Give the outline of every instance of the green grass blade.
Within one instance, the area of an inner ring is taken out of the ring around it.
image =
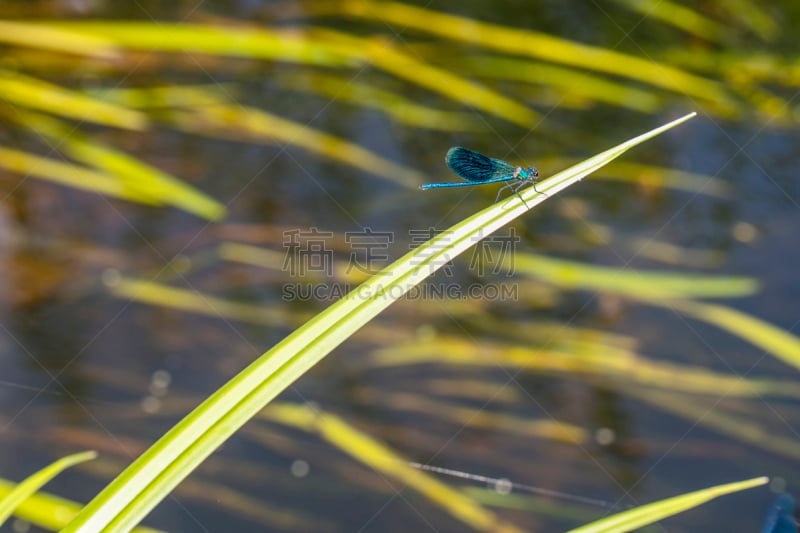
[[[344,39],[363,50],[368,61],[376,67],[397,77],[439,93],[451,99],[495,115],[526,128],[542,117],[537,112],[495,91],[445,69],[439,68],[400,51],[381,41],[360,39],[356,40],[342,33],[326,30],[322,35],[330,36],[334,42]]]
[[[563,288],[610,292],[634,298],[661,298],[738,297],[752,294],[758,290],[758,280],[746,277],[707,276],[670,272],[657,272],[639,271],[631,269],[596,266],[568,260],[556,259],[538,255],[517,253],[507,260],[509,268],[513,268],[515,272],[536,277]]]
[[[590,442],[590,431],[582,427],[552,419],[531,418],[528,414],[522,416],[510,415],[502,410],[485,409],[478,412],[456,401],[432,399],[416,391],[412,393],[391,393],[384,390],[366,389],[359,391],[361,397],[375,407],[383,407],[395,413],[402,412],[417,415],[435,424],[452,424],[456,427],[468,427],[474,430],[484,429],[488,431],[503,432],[512,438],[531,439],[547,439],[562,443],[584,445]],[[495,383],[493,391],[479,397],[484,400],[499,400],[494,393],[498,388]],[[454,386],[463,389],[476,383],[459,380]]]
[[[610,80],[604,76],[580,70],[518,58],[490,56],[443,55],[434,52],[429,55],[463,74],[498,79],[507,80],[552,87],[561,94],[577,96],[588,101],[608,104],[648,113],[653,113],[662,108],[666,98],[655,89],[634,87],[629,83]]]
[[[144,114],[118,105],[110,104],[41,80],[5,70],[0,70],[0,100],[5,100],[15,105],[93,123],[134,130],[144,130],[147,126],[147,120]]]
[[[176,178],[135,158],[113,148],[94,143],[79,132],[71,129],[62,123],[40,114],[17,112],[13,117],[25,126],[58,144],[59,149],[75,159],[109,174],[117,177],[128,195],[144,197],[146,202],[173,205],[186,211],[210,220],[216,220],[225,216],[225,207],[217,201]]]
[[[800,338],[790,333],[757,318],[740,311],[721,305],[687,301],[651,301],[651,303],[692,316],[697,319],[714,325],[762,349],[788,364],[800,370]]]
[[[353,47],[316,41],[301,32],[283,31],[260,27],[245,27],[239,25],[229,27],[219,26],[156,22],[99,20],[85,21],[48,21],[36,23],[42,27],[76,32],[111,41],[120,48],[156,52],[202,53],[228,56],[278,60],[325,66],[339,66],[356,65],[360,63],[361,51]]]
[[[213,198],[175,177],[134,157],[111,147],[93,143],[88,140],[73,135],[63,140],[62,148],[73,157],[85,163],[90,164],[105,172],[118,176],[127,189],[133,193],[145,195],[160,203],[174,206],[202,218],[213,221],[222,219],[226,214],[225,206]]]
[[[792,380],[778,380],[741,376],[714,372],[702,367],[663,362],[645,357],[634,351],[594,341],[548,342],[546,346],[537,347],[526,344],[492,344],[483,342],[479,346],[467,339],[440,335],[434,339],[417,342],[405,342],[376,350],[367,362],[379,366],[421,365],[425,364],[436,365],[449,364],[461,367],[476,366],[490,369],[500,365],[540,374],[569,376],[588,379],[594,382],[607,382],[646,387],[653,391],[657,390],[704,395],[717,395],[723,390],[728,397],[773,397],[800,398],[800,384]]]
[[[458,491],[440,482],[423,471],[409,466],[408,461],[392,450],[363,432],[354,428],[338,417],[328,413],[302,405],[281,403],[274,404],[262,414],[263,418],[311,432],[315,432],[331,444],[387,477],[394,479],[413,489],[475,530],[491,532],[522,533],[520,529],[509,523],[503,521],[490,511]]]
[[[275,84],[297,91],[317,93],[329,98],[334,98],[339,102],[346,102],[352,105],[374,109],[391,117],[399,122],[415,127],[446,131],[477,131],[485,129],[485,125],[477,120],[472,113],[460,111],[447,111],[423,105],[399,93],[378,87],[371,84],[354,81],[352,77],[316,72],[293,73],[287,72],[274,77]]]
[[[669,242],[662,241],[647,237],[649,238],[633,238],[628,241],[627,247],[642,259],[649,259],[668,264],[693,268],[718,269],[726,262],[726,254],[721,251],[710,249],[698,249],[679,246]]]
[[[73,517],[77,515],[83,506],[83,504],[44,492],[40,491],[31,495],[17,506],[13,515],[46,530],[56,531],[64,527]],[[17,484],[7,480],[0,478],[0,499],[4,499],[17,488]],[[159,533],[159,530],[143,527],[138,527],[132,530],[136,533]]]
[[[615,0],[619,3],[643,15],[649,19],[657,20],[664,24],[673,26],[702,39],[721,43],[725,42],[730,35],[724,25],[686,6],[667,0],[661,0],[657,2],[651,2],[647,0]]]
[[[93,451],[87,451],[61,458],[50,465],[30,476],[20,483],[4,497],[0,501],[0,524],[3,524],[19,505],[40,489],[44,485],[64,470],[79,463],[96,458],[97,454]]]
[[[568,533],[618,533],[633,530],[656,522],[662,519],[682,512],[724,495],[763,485],[770,481],[766,476],[748,480],[715,486],[645,505],[602,519],[572,530]]]
[[[293,315],[282,310],[234,302],[203,293],[199,291],[172,287],[154,282],[124,277],[109,283],[109,289],[116,297],[123,298],[145,304],[153,305],[210,316],[269,326],[288,326],[299,323]]]
[[[695,116],[691,113],[594,156],[537,184],[541,194],[530,188],[511,198],[504,199],[466,219],[405,255],[292,333],[233,378],[177,424],[104,489],[64,531],[75,532],[124,531],[134,526],[198,465],[266,405],[324,357],[382,311],[449,261],[540,203],[621,155],[629,149]]]
[[[106,101],[136,109],[154,110],[176,108],[185,108],[189,109],[218,104],[222,101],[231,101],[231,99],[240,97],[240,88],[234,83],[219,83],[212,85],[163,85],[129,88],[110,88],[90,89],[85,92]]]
[[[800,449],[794,436],[785,436],[777,434],[774,429],[761,422],[758,415],[749,417],[739,413],[732,414],[726,411],[722,405],[710,405],[702,410],[698,410],[699,405],[696,397],[667,393],[650,388],[636,387],[622,385],[621,392],[648,403],[656,408],[686,420],[690,426],[699,425],[743,443],[748,443],[753,446],[772,453],[779,454],[794,460],[800,460]],[[728,387],[723,387],[716,390],[716,394],[724,398],[728,396]]]
[[[74,31],[111,40],[120,48],[141,49],[148,51],[194,52],[256,58],[329,66],[353,66],[368,63],[392,75],[523,126],[528,128],[539,116],[535,111],[497,92],[444,69],[433,66],[388,45],[380,40],[359,38],[345,33],[323,30],[314,33],[246,27],[225,28],[199,25],[108,21],[53,22],[47,21],[42,27]]]
[[[119,54],[112,42],[107,39],[86,35],[79,32],[75,32],[43,27],[35,23],[31,23],[11,21],[0,21],[0,41],[8,44],[39,48],[60,53],[69,53],[105,59],[115,59]]]
[[[423,180],[422,174],[413,169],[386,159],[376,153],[348,140],[295,121],[255,108],[230,101],[231,86],[222,91],[217,85],[213,88],[164,86],[147,88],[103,90],[99,95],[111,101],[138,108],[168,107],[172,109],[162,114],[161,119],[174,128],[197,135],[213,138],[270,144],[285,143],[302,148],[327,158],[382,177],[409,188],[416,189]]]
[[[47,158],[10,148],[0,147],[0,166],[28,177],[34,177],[62,185],[137,202],[153,205],[161,205],[149,196],[139,194],[126,188],[122,182],[111,175],[54,159]]]
[[[422,174],[413,169],[391,161],[359,145],[345,139],[262,110],[238,104],[219,104],[192,109],[189,113],[171,117],[170,123],[181,130],[214,138],[241,140],[273,144],[277,142],[285,142],[382,177],[409,188],[415,189],[422,181]]]
[[[774,16],[770,14],[770,6],[756,0],[725,0],[716,4],[717,8],[726,12],[728,17],[740,25],[747,28],[762,39],[766,41],[773,41],[780,34],[781,26]]]
[[[323,0],[304,3],[303,15],[308,16],[332,14],[367,19],[404,27],[456,41],[468,43],[499,51],[616,75],[691,96],[705,103],[717,105],[729,112],[735,112],[737,106],[725,88],[717,82],[699,77],[669,65],[611,50],[579,43],[539,32],[493,24],[397,2],[365,0],[342,0],[336,1]]]

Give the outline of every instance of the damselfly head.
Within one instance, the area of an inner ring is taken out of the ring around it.
[[[516,167],[513,174],[513,178],[518,179],[523,181],[530,180],[539,176],[537,168],[531,167],[525,168],[521,167]]]

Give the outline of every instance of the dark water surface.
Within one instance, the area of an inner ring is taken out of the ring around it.
[[[621,160],[716,177],[730,189],[724,197],[591,177],[525,215],[493,239],[487,265],[472,264],[469,251],[431,279],[431,286],[478,287],[475,298],[408,298],[392,306],[279,397],[280,402],[312,402],[386,444],[404,458],[626,506],[637,505],[725,482],[764,475],[781,477],[791,493],[800,485],[796,452],[777,452],[770,438],[798,441],[800,415],[797,387],[785,396],[736,397],[725,389],[699,394],[665,391],[695,407],[695,416],[681,416],[625,392],[622,379],[522,368],[503,358],[513,349],[556,349],[563,342],[585,339],[574,327],[624,336],[634,352],[655,362],[688,365],[729,375],[797,382],[797,370],[735,335],[673,311],[603,293],[564,290],[492,264],[508,242],[518,254],[537,254],[611,267],[753,277],[761,287],[749,297],[713,300],[796,334],[800,324],[798,130],[790,115],[797,115],[797,89],[788,84],[764,85],[786,100],[785,121],[763,116],[743,97],[740,116],[726,118],[698,100],[613,76],[608,79],[654,92],[664,103],[652,114],[591,102],[577,110],[575,94],[547,85],[473,78],[535,110],[543,117],[526,128],[372,68],[330,69],[231,58],[204,63],[190,53],[150,67],[143,52],[140,68],[96,76],[76,67],[26,73],[74,88],[236,83],[235,100],[347,140],[418,172],[421,182],[456,181],[442,161],[449,146],[463,145],[518,164],[536,165],[544,178],[564,168],[563,158],[585,158],[693,110],[699,117],[625,154]],[[357,281],[359,271],[373,271],[493,201],[497,187],[420,191],[292,145],[213,139],[157,125],[144,134],[75,124],[93,138],[179,177],[227,206],[228,217],[213,223],[171,207],[147,207],[0,171],[0,280],[0,430],[0,477],[17,481],[60,456],[95,448],[102,458],[65,473],[46,487],[51,492],[84,503],[192,407]],[[174,531],[462,531],[465,526],[403,484],[370,469],[315,435],[260,419],[246,426],[150,515],[147,525]],[[723,53],[742,60],[760,51],[796,62],[793,33],[800,16],[791,2],[771,3],[768,14],[778,25],[771,43],[754,36],[717,1],[691,7],[730,28],[726,44],[711,44],[616,3],[434,2],[426,8],[548,34],[667,63],[675,50]],[[421,106],[462,112],[480,131],[441,131],[402,124],[384,113],[311,90],[323,84],[309,76],[306,91],[296,85],[308,73],[325,73],[397,93]],[[162,3],[138,2],[125,7],[85,8],[87,18],[212,22],[226,19],[270,26],[277,10],[260,2],[213,2],[167,10]],[[663,522],[664,531],[758,531],[772,494],[763,488],[728,496]],[[442,53],[466,58],[487,51],[387,23],[332,18],[279,20],[286,27],[324,27],[379,37],[422,60],[438,42]],[[526,531],[562,531],[604,516],[605,509],[523,494],[494,512]],[[116,297],[110,290],[122,277],[151,281],[205,295],[212,316]],[[468,345],[496,362],[485,366],[441,362],[384,366],[374,362],[388,349],[405,356],[434,343],[444,352]],[[80,18],[72,3],[53,2],[1,7],[3,18]],[[256,267],[223,259],[217,247],[233,241],[273,251],[272,259]],[[581,444],[529,433],[527,424],[537,420],[571,423],[585,432]],[[1,145],[48,154],[46,145],[9,123],[0,129]],[[761,425],[751,441],[707,422],[725,416],[735,426]],[[293,238],[308,239],[313,230],[322,249],[294,256]],[[654,240],[684,249],[667,262],[652,256]],[[210,301],[211,297],[265,311],[244,317]],[[14,51],[7,49],[5,68],[15,68]],[[459,488],[476,484],[443,478]],[[349,265],[351,278],[333,276]]]

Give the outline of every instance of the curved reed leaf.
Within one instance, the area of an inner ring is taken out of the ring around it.
[[[722,43],[728,40],[727,29],[724,25],[697,12],[686,6],[667,0],[661,0],[657,3],[644,0],[615,0],[620,4],[629,8],[643,15],[649,19],[655,19],[664,24],[673,26],[702,39]]]
[[[505,260],[515,272],[545,280],[563,288],[609,292],[641,299],[664,298],[717,297],[738,297],[752,294],[758,290],[758,281],[750,277],[717,276],[663,272],[641,271],[629,269],[598,266],[572,261],[531,254],[517,253]]]
[[[739,24],[745,27],[766,41],[771,41],[775,39],[781,28],[779,23],[765,8],[765,4],[752,0],[723,0],[715,3],[715,8],[723,11],[727,13],[728,17],[734,20]]]
[[[733,52],[726,50],[699,49],[684,47],[674,47],[663,50],[660,57],[665,61],[680,65],[737,83],[747,82],[752,83],[767,83],[792,87],[800,86],[800,66],[791,60],[767,51],[761,51],[754,53]]]
[[[261,306],[228,301],[199,291],[172,287],[155,282],[128,278],[122,278],[109,283],[109,289],[116,297],[123,298],[140,303],[175,309],[215,317],[240,321],[248,323],[272,326],[289,326],[295,324],[301,317],[292,315],[287,312]]]
[[[322,532],[328,531],[327,524],[317,513],[310,513],[286,505],[282,501],[270,503],[250,492],[236,489],[224,480],[216,479],[203,479],[199,476],[182,483],[173,497],[185,503],[191,502],[195,506],[215,508],[215,512],[226,512],[238,518],[261,526],[243,527],[241,531],[256,530],[300,533],[305,531]],[[124,465],[110,458],[86,464],[83,470],[86,474],[99,479],[107,479],[117,474]],[[273,471],[252,461],[247,461],[247,472],[263,480],[268,480],[273,475]],[[243,466],[235,460],[220,459],[211,467],[225,472],[230,468],[236,471]],[[121,419],[143,422],[142,413],[131,413],[129,409],[121,407],[115,410]],[[192,404],[192,398],[182,398],[178,405],[170,404],[170,411],[175,408],[176,416],[186,411],[181,405]],[[89,431],[85,438],[102,439],[107,436]],[[247,428],[246,438],[252,438],[261,428]],[[161,415],[166,415],[165,411],[160,411]]]
[[[663,263],[694,268],[719,268],[724,264],[727,258],[725,252],[714,250],[696,249],[679,246],[669,242],[661,241],[651,238],[633,238],[629,244],[629,249],[635,252],[637,257],[652,259]]]
[[[281,142],[300,147],[327,158],[346,164],[389,180],[406,187],[416,189],[423,179],[420,173],[408,167],[391,161],[357,144],[336,136],[265,111],[228,101],[229,90],[220,90],[220,86],[204,87],[165,86],[148,88],[106,90],[98,92],[102,97],[139,108],[169,107],[174,108],[161,114],[160,118],[172,127],[194,134],[208,137],[274,144]]]
[[[291,32],[238,25],[229,27],[177,23],[103,20],[86,21],[45,21],[34,23],[43,27],[72,31],[109,40],[119,47],[135,50],[190,53],[201,53],[262,59],[270,59],[326,66],[353,66],[361,63],[359,49],[340,44],[314,41],[300,31]]]
[[[146,198],[145,202],[173,205],[186,211],[210,220],[217,220],[225,215],[225,207],[214,199],[200,192],[174,177],[115,149],[94,143],[77,131],[70,128],[58,121],[45,116],[29,112],[17,112],[13,118],[35,132],[52,140],[61,150],[77,160],[117,177],[127,193],[133,197],[140,196]]]
[[[125,187],[123,183],[111,175],[95,171],[58,160],[43,157],[9,148],[0,147],[0,166],[16,173],[22,174],[27,177],[34,177],[62,185],[110,196],[152,205],[161,205],[155,199],[148,195],[140,194]]]
[[[731,93],[750,105],[750,112],[757,111],[756,117],[772,125],[787,126],[797,124],[798,114],[791,101],[776,92],[773,86],[800,87],[800,68],[793,62],[772,54],[764,52],[756,54],[745,55],[724,51],[705,50],[692,48],[676,48],[664,52],[661,56],[663,60],[725,79]]]
[[[753,316],[726,306],[681,300],[666,300],[662,301],[651,301],[651,303],[686,314],[698,319],[714,325],[766,351],[775,357],[796,368],[800,369],[800,338]]]
[[[60,53],[68,53],[105,59],[115,59],[118,55],[118,51],[110,40],[75,32],[43,27],[35,23],[7,21],[0,21],[0,41],[9,44],[43,49]]]
[[[53,531],[60,530],[79,512],[83,504],[40,491],[33,494],[19,504],[13,514],[22,519],[41,528]],[[4,499],[16,489],[17,484],[4,479],[0,479],[0,499]],[[159,533],[159,530],[143,527],[137,527],[132,532],[137,533]]]
[[[511,493],[499,492],[489,484],[506,481],[488,478],[486,482],[488,486],[468,486],[463,489],[464,493],[468,495],[477,501],[493,508],[506,509],[519,511],[531,516],[554,519],[561,523],[572,524],[591,521],[598,516],[598,511],[586,504],[593,504],[599,506],[606,506],[607,502],[599,500],[592,500],[581,503],[571,503],[574,497],[569,494],[563,495],[559,494],[554,498],[547,490],[541,491],[536,487],[529,487],[535,490],[530,491],[523,489],[517,490],[518,485],[514,485]],[[570,502],[559,500],[562,495]],[[542,497],[537,497],[536,493],[541,493]],[[583,501],[579,496],[578,500]]]
[[[66,117],[104,125],[141,131],[147,127],[147,118],[139,112],[97,100],[67,89],[24,75],[0,69],[0,99],[15,105],[47,112]]]
[[[226,216],[226,209],[222,204],[171,175],[112,148],[90,143],[76,137],[64,141],[64,149],[74,157],[86,163],[90,163],[104,171],[117,175],[128,188],[140,194],[145,194],[162,203],[175,206],[188,212],[209,220],[218,220]]]
[[[446,111],[421,105],[415,101],[405,97],[398,93],[383,89],[345,77],[317,72],[307,72],[303,73],[281,73],[272,80],[278,85],[299,91],[316,93],[330,98],[334,98],[339,102],[345,102],[362,107],[370,108],[390,116],[398,122],[414,127],[446,131],[476,131],[485,129],[482,123],[476,121],[474,115],[458,111]]]
[[[516,416],[489,409],[476,410],[472,407],[464,407],[462,403],[435,400],[416,393],[393,393],[382,390],[367,389],[359,392],[359,398],[373,406],[384,405],[394,412],[402,411],[415,413],[427,418],[434,418],[437,428],[441,423],[452,424],[458,427],[483,428],[492,431],[503,431],[510,435],[526,438],[546,439],[569,444],[583,444],[589,442],[590,432],[586,429],[576,425],[558,421],[551,418],[543,419],[533,419],[529,416]],[[481,398],[485,401],[488,397],[495,401],[498,387],[494,384],[490,393]]]
[[[603,103],[647,113],[653,113],[661,108],[666,98],[653,91],[610,80],[601,76],[573,69],[524,59],[488,56],[442,56],[437,54],[439,60],[462,73],[493,78],[551,86],[565,96],[577,96],[591,102]]]
[[[280,252],[247,244],[232,242],[222,242],[218,247],[217,252],[219,257],[224,260],[275,270],[280,270],[284,267],[285,261],[285,252]],[[333,271],[340,270],[334,266]]]
[[[785,126],[797,124],[797,114],[794,110],[791,102],[764,88],[757,86],[749,80],[742,80],[734,78],[730,83],[733,92],[751,104],[752,107],[762,115],[762,120],[768,120],[771,125],[780,126]]]
[[[375,67],[407,81],[446,96],[451,99],[490,113],[527,128],[540,118],[539,114],[525,106],[493,90],[469,80],[450,71],[432,65],[400,51],[384,40],[357,38],[351,35],[328,29],[314,29],[313,35],[319,38],[329,40],[333,43],[346,43],[361,50],[365,60]]]
[[[338,417],[306,406],[281,403],[272,405],[261,414],[263,418],[319,434],[324,439],[344,452],[384,475],[400,482],[412,488],[431,501],[448,511],[454,517],[476,530],[484,531],[513,533],[522,531],[513,525],[503,521],[494,514],[460,492],[437,480],[423,471],[409,466],[406,460],[381,443],[353,427]]]
[[[368,19],[405,27],[454,40],[479,45],[487,48],[613,74],[691,96],[706,104],[714,104],[731,112],[735,111],[736,105],[722,86],[718,83],[663,64],[610,50],[578,43],[539,32],[492,24],[392,1],[352,0],[323,0],[303,3],[302,16],[335,14]]]
[[[20,504],[34,494],[43,486],[63,471],[77,464],[96,458],[97,453],[93,451],[86,451],[61,458],[50,465],[30,476],[20,483],[12,490],[0,500],[0,525],[4,523]]]
[[[622,385],[622,393],[648,403],[656,408],[686,420],[690,426],[699,425],[771,453],[779,454],[794,460],[800,460],[800,448],[794,435],[787,437],[779,435],[771,428],[757,420],[738,415],[726,414],[719,405],[711,404],[705,409],[699,410],[697,399],[683,395],[671,394],[649,388],[642,388]],[[727,388],[715,391],[719,398],[727,395]]]
[[[222,242],[217,249],[217,253],[220,258],[227,261],[235,262],[272,270],[280,271],[285,269],[286,253],[235,242]],[[334,279],[352,284],[360,283],[369,277],[369,272],[352,267],[349,261],[333,259],[331,263],[331,273]],[[315,272],[307,272],[308,281],[313,283],[317,281]],[[326,276],[319,275],[320,281]]]
[[[226,28],[197,25],[106,21],[76,22],[43,22],[42,26],[76,31],[109,39],[121,48],[232,55],[331,66],[360,65],[367,62],[396,76],[526,127],[530,127],[538,115],[528,108],[498,93],[445,70],[430,65],[392,48],[385,43],[374,39],[364,39],[329,30],[315,31],[311,36],[305,32],[242,27]]]
[[[618,533],[633,530],[659,521],[664,518],[680,513],[703,504],[724,495],[741,491],[766,484],[770,480],[766,476],[743,481],[719,485],[659,501],[613,515],[572,530],[568,533]]]
[[[417,60],[382,43],[375,41],[369,44],[367,50],[372,63],[377,67],[398,77],[422,86],[432,91],[439,92],[450,98],[501,117],[528,129],[541,117],[538,113],[496,92],[450,72]]]
[[[267,404],[334,349],[404,294],[467,249],[545,200],[621,155],[629,149],[697,115],[691,113],[594,156],[539,183],[537,192],[531,187],[512,198],[502,200],[471,216],[408,253],[299,328],[234,377],[177,424],[94,498],[64,531],[100,532],[132,528],[179,483],[228,438]]]
[[[562,343],[556,341],[540,348],[515,344],[503,345],[471,342],[456,338],[438,337],[421,343],[404,343],[375,351],[368,363],[378,366],[394,366],[428,364],[448,364],[491,368],[508,367],[541,374],[597,378],[621,383],[696,394],[719,394],[722,390],[729,397],[773,397],[800,398],[800,384],[790,380],[773,380],[718,373],[696,366],[666,363],[644,357],[631,350],[590,341]]]
[[[234,84],[221,83],[210,85],[162,85],[151,87],[90,89],[86,93],[101,99],[136,109],[181,108],[193,108],[217,104],[221,101],[226,101],[238,91]]]
[[[220,103],[196,108],[187,113],[175,114],[167,119],[171,125],[185,131],[214,138],[241,140],[271,144],[281,141],[299,147],[381,177],[408,188],[415,188],[423,181],[422,174],[408,167],[391,161],[357,144],[344,139],[258,109],[240,105]]]

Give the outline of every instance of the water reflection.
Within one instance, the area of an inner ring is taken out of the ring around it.
[[[369,524],[391,531],[432,524],[439,530],[459,530],[463,525],[417,484],[358,461],[320,429],[321,421],[340,420],[404,457],[581,496],[634,505],[730,480],[779,472],[791,483],[797,409],[795,273],[797,69],[791,62],[793,12],[785,2],[768,12],[747,1],[739,12],[718,1],[706,11],[638,12],[638,2],[579,8],[546,1],[533,6],[432,6],[346,1],[244,11],[179,12],[151,4],[146,12],[74,11],[73,4],[6,6],[2,12],[22,25],[5,28],[0,159],[5,179],[2,217],[3,447],[2,476],[18,481],[55,458],[87,447],[99,450],[103,457],[67,473],[47,489],[83,502],[194,406],[260,354],[336,299],[333,288],[352,287],[432,235],[493,201],[495,190],[417,191],[420,183],[452,180],[443,158],[448,146],[463,145],[513,161],[531,161],[546,175],[690,109],[702,117],[626,156],[513,225],[513,254],[501,238],[453,261],[421,291],[390,308],[288,390],[277,410],[254,421],[197,472],[152,516],[151,525],[176,530],[235,523],[238,529],[357,530]],[[604,514],[564,511],[558,501],[481,501],[497,521],[527,530],[564,530]],[[706,524],[757,530],[768,495],[751,493],[670,519],[675,526],[696,531]],[[286,298],[287,287],[332,289],[326,295]],[[23,40],[33,29],[49,32],[46,39]],[[309,399],[320,406],[302,427]],[[136,25],[88,23],[116,17]]]

